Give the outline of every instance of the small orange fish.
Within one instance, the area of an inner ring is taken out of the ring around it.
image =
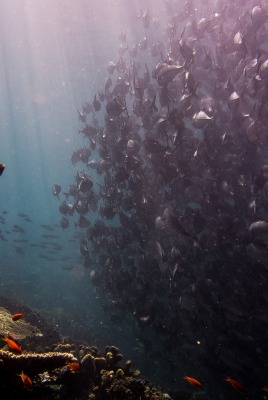
[[[15,321],[16,321],[22,318],[23,316],[23,314],[21,313],[17,313],[13,315],[12,316],[12,320]]]
[[[264,387],[262,388],[261,389],[261,390],[266,392],[267,394],[268,392],[268,387]]]
[[[6,341],[7,344],[10,349],[15,352],[21,354],[22,352],[21,348],[15,340],[8,337],[6,337],[2,340]]]
[[[79,363],[75,362],[66,362],[66,363],[68,367],[71,371],[76,372],[80,370],[80,367]]]
[[[190,377],[185,375],[183,379],[187,380],[187,382],[191,384],[194,387],[198,389],[199,389],[203,388],[203,384],[194,378]]]
[[[21,374],[19,374],[17,375],[21,377],[21,378],[25,388],[29,390],[32,390],[32,386],[33,384],[31,378],[22,371]]]
[[[244,385],[237,381],[227,376],[225,379],[226,381],[230,383],[232,387],[236,389],[236,390],[242,394],[246,394],[247,392],[247,391]]]

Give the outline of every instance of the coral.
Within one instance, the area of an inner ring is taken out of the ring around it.
[[[0,335],[9,335],[22,341],[22,354],[17,355],[9,351],[0,350],[0,387],[1,397],[10,399],[33,398],[37,400],[68,400],[72,398],[79,400],[89,399],[94,400],[137,400],[170,400],[169,396],[152,388],[147,381],[137,379],[140,374],[139,370],[131,370],[132,361],[128,360],[120,367],[123,356],[116,346],[107,346],[102,354],[96,346],[87,346],[71,342],[67,339],[61,339],[53,327],[46,323],[39,315],[28,308],[1,297],[1,304],[5,307],[0,309]],[[19,376],[22,371],[32,380],[32,391],[27,390]],[[23,312],[27,317],[27,321],[21,320],[14,322],[11,317],[16,310]],[[80,363],[78,371],[71,371],[66,362]],[[53,345],[50,341],[56,338]]]
[[[67,360],[71,362],[77,361],[71,353],[64,353],[52,352],[37,354],[39,353],[29,353],[18,355],[16,355],[8,351],[0,350],[0,371],[4,369],[11,371],[19,371],[24,370],[31,371],[32,374],[37,374],[44,371],[48,369],[52,370],[53,369],[61,367],[65,365]]]
[[[122,356],[117,349],[112,346],[105,349],[104,355],[101,354],[96,347],[76,346],[73,344],[61,343],[52,346],[53,350],[57,349],[57,351],[44,353],[24,353],[20,355],[16,355],[8,351],[0,350],[0,388],[5,395],[5,388],[12,388],[12,393],[16,396],[25,393],[25,388],[18,377],[22,370],[32,379],[33,383],[32,391],[35,395],[34,399],[51,399],[66,400],[70,398],[98,400],[107,400],[111,399],[116,400],[147,400],[170,400],[169,396],[152,388],[148,382],[137,378],[141,372],[137,370],[130,371],[131,362],[129,359],[122,368],[119,364],[119,358],[121,361]],[[79,362],[80,366],[79,370],[75,372],[70,370],[65,363],[68,362]]]
[[[93,400],[103,400],[107,399],[120,400],[140,400],[144,399],[153,400],[170,400],[170,396],[168,394],[158,391],[150,386],[147,381],[142,380],[131,377],[125,377],[122,370],[117,370],[121,371],[118,377],[118,372],[114,375],[111,371],[106,371],[103,373],[101,385],[93,387],[93,394],[89,397]]]

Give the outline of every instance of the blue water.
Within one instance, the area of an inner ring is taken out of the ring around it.
[[[80,126],[77,111],[85,101],[92,102],[95,93],[103,87],[107,74],[108,62],[117,58],[119,43],[118,37],[122,28],[127,34],[128,40],[134,44],[145,34],[137,25],[136,16],[141,9],[157,7],[156,2],[145,1],[73,0],[14,0],[0,2],[0,114],[0,162],[6,163],[6,169],[0,179],[0,198],[1,234],[4,239],[0,241],[0,295],[17,299],[35,309],[55,324],[63,335],[76,335],[79,328],[83,338],[102,348],[109,343],[119,346],[126,359],[135,355],[136,367],[141,368],[141,360],[147,376],[153,379],[152,361],[156,369],[158,362],[143,354],[143,346],[138,338],[138,331],[131,317],[119,323],[112,323],[102,307],[103,301],[97,296],[89,278],[89,271],[82,266],[83,260],[79,250],[79,239],[72,237],[76,231],[72,221],[70,229],[63,230],[58,226],[61,216],[58,209],[60,203],[51,191],[53,184],[59,183],[66,192],[69,184],[73,182],[76,171],[70,161],[73,150],[86,145],[83,137],[76,132]],[[19,225],[25,232],[13,232],[14,225]],[[42,237],[48,233],[59,237],[51,239]],[[26,214],[32,221],[27,221],[17,213]],[[53,230],[48,231],[40,225],[50,225]],[[160,10],[164,7],[159,0]],[[161,380],[166,379],[163,371]]]

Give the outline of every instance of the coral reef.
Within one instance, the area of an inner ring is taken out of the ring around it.
[[[72,362],[77,361],[71,353],[60,353],[56,352],[38,353],[29,353],[17,355],[14,354],[9,351],[0,350],[0,374],[2,370],[17,371],[21,371],[21,369],[25,369],[30,370],[34,375],[47,369],[52,369],[61,367],[65,365],[67,361]]]
[[[148,381],[140,379],[140,371],[131,369],[132,360],[128,360],[120,366],[123,356],[116,346],[107,346],[102,354],[97,347],[68,343],[72,340],[59,339],[57,343],[50,346],[44,346],[44,331],[40,325],[34,332],[39,332],[39,336],[35,336],[34,347],[31,343],[33,332],[25,337],[16,330],[10,330],[14,336],[14,340],[22,339],[22,354],[15,354],[10,351],[0,350],[0,388],[1,396],[10,400],[21,399],[25,398],[39,400],[67,400],[71,399],[82,400],[86,399],[97,400],[121,400],[125,399],[136,400],[170,400],[169,395],[153,388]],[[9,321],[2,327],[4,336],[11,333],[5,331],[6,327],[13,325],[10,311],[6,309],[1,309],[0,318]],[[41,352],[33,351],[35,347],[42,350]],[[24,382],[22,378],[26,376],[28,380]],[[26,350],[24,344],[29,343]]]
[[[156,390],[151,386],[149,382],[138,378],[140,374],[139,370],[130,370],[131,362],[129,359],[123,366],[119,366],[122,356],[117,348],[112,346],[106,348],[104,354],[100,354],[96,347],[76,346],[64,343],[53,346],[59,351],[38,354],[36,353],[28,353],[17,355],[7,351],[0,351],[0,387],[1,393],[7,394],[9,399],[19,398],[27,393],[27,398],[42,399],[48,399],[66,400],[72,398],[79,399],[104,400],[108,399],[119,400],[127,399],[134,400],[148,399],[153,400],[170,399],[169,395]],[[18,376],[21,371],[26,371],[33,383],[31,392],[24,386]],[[79,362],[80,368],[76,371],[72,371],[68,366],[72,363],[76,363]],[[71,350],[73,353],[59,352],[61,351]],[[77,354],[77,359],[74,354]]]

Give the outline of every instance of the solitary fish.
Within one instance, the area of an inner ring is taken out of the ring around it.
[[[239,382],[227,376],[225,379],[226,381],[230,383],[232,387],[236,389],[236,390],[242,394],[246,394],[247,391],[246,390],[245,386]]]
[[[21,354],[22,352],[21,348],[15,341],[15,340],[8,337],[6,337],[2,340],[6,341],[7,344],[10,349],[15,352]]]
[[[187,382],[191,384],[194,387],[198,389],[199,389],[203,388],[203,384],[196,379],[192,377],[191,377],[185,375],[183,379],[187,380]]]
[[[31,378],[22,371],[20,375],[19,373],[18,376],[20,376],[22,381],[25,388],[29,390],[32,390],[32,386],[33,384]]]
[[[80,369],[80,364],[76,362],[68,362],[66,363],[69,369],[70,370],[74,372],[78,372]]]
[[[1,176],[5,168],[5,164],[4,163],[0,163],[0,176]]]
[[[15,321],[16,321],[22,318],[23,316],[23,314],[21,313],[17,313],[13,315],[12,316],[12,320]]]

